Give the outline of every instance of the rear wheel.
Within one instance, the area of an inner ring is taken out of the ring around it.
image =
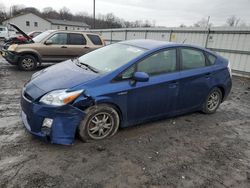
[[[222,100],[222,93],[220,89],[218,88],[214,88],[209,94],[203,107],[203,112],[209,114],[215,113],[219,106]]]
[[[18,66],[20,70],[29,71],[35,70],[37,66],[37,61],[35,57],[31,55],[23,55],[25,56],[21,56],[20,60],[19,58]]]
[[[119,127],[120,120],[119,116],[117,112],[112,106],[104,104],[100,104],[102,105],[96,105],[89,108],[85,111],[86,115],[79,128],[79,135],[82,140],[82,141],[95,140],[100,140],[109,137],[113,136],[117,131]]]

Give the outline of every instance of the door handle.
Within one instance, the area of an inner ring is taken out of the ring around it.
[[[210,78],[211,74],[211,72],[207,73],[205,75],[206,78]]]
[[[175,85],[179,83],[175,80],[176,81],[171,81],[170,83],[171,85]]]
[[[171,81],[169,84],[169,88],[176,88],[178,84],[178,81]]]
[[[67,48],[67,46],[61,46],[61,48]]]

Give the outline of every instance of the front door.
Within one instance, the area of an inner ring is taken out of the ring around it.
[[[121,83],[128,88],[126,91],[120,92],[127,95],[127,119],[129,124],[134,124],[142,122],[148,119],[156,118],[165,115],[170,114],[174,112],[178,97],[178,78],[179,72],[177,71],[176,60],[176,49],[168,49],[155,53],[152,55],[137,63],[122,74],[122,78],[127,79]],[[135,71],[140,72],[145,72],[150,75],[149,81],[145,82],[141,82],[133,83],[133,80],[127,78],[131,76]]]
[[[66,33],[56,33],[50,37],[45,43],[41,45],[39,51],[42,57],[42,60],[48,62],[52,61],[53,62],[59,62],[68,59],[69,55],[70,55],[68,49],[68,34]]]

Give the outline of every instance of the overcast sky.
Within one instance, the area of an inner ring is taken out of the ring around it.
[[[96,0],[96,14],[105,14],[111,12],[119,17],[129,21],[142,20],[148,20],[152,21],[155,20],[157,26],[179,26],[180,24],[191,25],[203,18],[211,17],[210,20],[215,26],[224,24],[226,19],[231,15],[235,15],[245,22],[250,24],[250,0]],[[8,9],[11,5],[20,4],[27,6],[33,6],[41,10],[45,7],[52,7],[57,10],[58,10],[64,6],[70,9],[73,13],[80,12],[87,12],[92,14],[93,6],[93,0],[0,0],[0,3],[5,5]]]

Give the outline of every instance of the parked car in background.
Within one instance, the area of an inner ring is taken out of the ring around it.
[[[13,44],[8,47],[8,49],[2,49],[2,55],[10,64],[18,66],[20,70],[30,71],[35,69],[40,64],[44,62],[60,62],[72,58],[78,57],[84,54],[101,47],[105,44],[104,42],[98,34],[89,33],[81,31],[71,31],[53,30],[49,30],[42,33],[30,40],[24,44]]]
[[[206,49],[184,44],[178,44],[149,40],[132,40],[109,45],[72,60],[66,61],[35,73],[29,82],[24,86],[21,98],[22,118],[24,125],[32,134],[56,144],[72,144],[78,130],[81,139],[87,141],[91,139],[98,140],[106,138],[115,134],[119,127],[126,127],[145,122],[195,111],[201,111],[208,114],[214,113],[230,92],[232,84],[231,73],[228,60]]]
[[[0,39],[4,40],[9,37],[9,32],[7,27],[5,26],[0,26]]]
[[[42,33],[41,31],[33,31],[29,33],[26,35],[25,33],[25,36],[22,32],[21,35],[9,37],[10,38],[6,38],[4,42],[5,42],[4,47],[5,48],[7,49],[11,44],[23,44],[27,42],[38,35]]]

